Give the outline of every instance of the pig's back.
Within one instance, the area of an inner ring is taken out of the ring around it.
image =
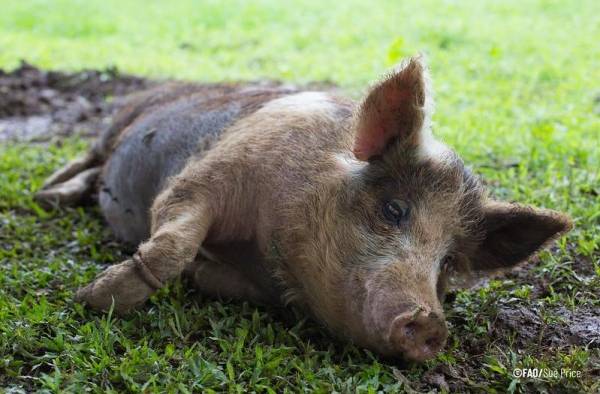
[[[122,131],[117,142],[104,167],[99,193],[99,202],[104,215],[118,237],[128,242],[138,243],[149,237],[150,221],[149,211],[153,201],[165,185],[168,178],[179,173],[190,158],[199,159],[211,148],[225,129],[238,119],[255,111],[265,102],[295,92],[289,89],[242,88],[238,91],[209,98],[204,94],[200,93],[169,102],[144,112]]]

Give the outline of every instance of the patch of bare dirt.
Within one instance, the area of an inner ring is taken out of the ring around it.
[[[600,347],[600,316],[597,311],[590,307],[580,306],[572,310],[566,308],[562,306],[542,311],[540,308],[509,305],[500,305],[494,326],[495,336],[506,337],[508,331],[516,335],[515,339],[525,347],[538,345],[546,347],[564,347],[572,345],[580,345],[595,348]]]
[[[10,72],[0,71],[0,141],[40,141],[47,140],[54,136],[68,136],[76,132],[83,135],[96,134],[99,128],[106,122],[122,96],[149,86],[152,82],[142,78],[118,74],[117,70],[93,71],[83,71],[71,74],[53,71],[44,71],[23,62],[20,67]]]
[[[571,311],[563,307],[555,311],[556,315],[561,317],[564,321],[564,333],[569,343],[580,345],[589,345],[590,348],[600,348],[600,316],[599,311],[591,308],[581,308]]]

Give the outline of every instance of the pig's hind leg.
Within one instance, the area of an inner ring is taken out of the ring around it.
[[[83,156],[71,161],[48,177],[39,191],[35,193],[34,198],[39,205],[46,209],[58,206],[76,205],[91,195],[95,190],[96,182],[99,176],[103,160],[96,149],[92,148]]]
[[[42,187],[42,190],[46,189],[63,182],[67,181],[85,170],[96,166],[98,161],[98,157],[94,151],[90,150],[82,157],[80,157],[71,161],[56,171],[46,179]]]
[[[63,206],[76,205],[91,195],[95,189],[96,183],[101,171],[101,166],[81,170],[81,172],[75,172],[73,175],[62,182],[53,182],[48,186],[42,189],[35,194],[35,199],[41,207],[48,209],[54,206]]]

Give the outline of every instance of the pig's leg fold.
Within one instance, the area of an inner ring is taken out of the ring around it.
[[[35,194],[35,200],[43,207],[47,209],[56,206],[62,206],[75,205],[88,196],[93,193],[96,182],[101,171],[101,167],[89,168],[77,173],[73,176],[64,182],[54,183],[50,186],[46,187]]]
[[[196,289],[201,293],[211,297],[230,299],[247,300],[259,303],[268,303],[268,298],[263,291],[250,280],[239,270],[229,264],[204,258],[199,258],[192,264],[186,268],[186,273]]]
[[[212,222],[211,213],[205,200],[197,193],[188,193],[189,199],[181,198],[176,184],[159,195],[152,210],[153,222],[152,234],[149,240],[141,244],[132,259],[111,267],[101,274],[91,283],[78,291],[76,299],[83,302],[96,309],[108,310],[114,301],[114,310],[119,313],[124,313],[143,303],[165,282],[181,274],[185,266],[194,260]]]

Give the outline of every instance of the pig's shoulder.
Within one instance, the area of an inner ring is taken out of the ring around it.
[[[304,91],[278,97],[267,102],[250,117],[248,130],[263,134],[270,134],[271,140],[294,151],[289,153],[285,148],[283,153],[293,155],[300,154],[307,158],[310,154],[325,154],[329,151],[349,149],[350,140],[352,136],[351,123],[356,104],[351,100],[326,91]],[[245,126],[245,119],[240,123]],[[314,149],[317,145],[320,149]]]
[[[326,116],[334,118],[344,118],[350,115],[355,104],[350,100],[334,94],[330,92],[320,91],[302,91],[300,92],[295,92],[276,98],[265,103],[258,113],[259,115],[276,113],[284,115],[297,116],[312,118],[318,116]]]

